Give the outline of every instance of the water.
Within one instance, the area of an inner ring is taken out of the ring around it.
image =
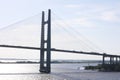
[[[94,63],[90,64],[86,63],[80,63],[82,64],[78,63],[72,64],[68,63],[70,64],[52,64],[52,70],[51,74],[45,74],[39,73],[39,64],[0,64],[0,80],[120,80],[120,72],[103,72],[93,71],[89,70],[89,71],[84,70],[84,67],[82,66],[91,65],[97,65]]]
[[[7,73],[39,73],[39,64],[0,64],[0,74]],[[78,68],[83,70],[85,68],[83,67],[89,64],[85,63],[79,63],[81,64],[76,63],[72,64],[68,63],[64,64],[52,64],[52,70],[55,71],[55,69],[69,69],[74,70],[78,69]],[[90,65],[95,65],[96,63],[92,64]],[[58,71],[59,73],[59,70]]]

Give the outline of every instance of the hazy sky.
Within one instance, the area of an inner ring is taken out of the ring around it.
[[[74,30],[77,30],[76,34],[78,32],[84,36],[88,39],[93,43],[99,47],[103,50],[108,53],[115,54],[120,54],[120,48],[119,50],[120,40],[120,36],[119,38],[120,30],[120,9],[119,11],[120,5],[120,1],[118,0],[0,0],[0,27],[4,27],[10,24],[21,20],[26,18],[37,14],[44,10],[46,11],[49,9],[50,9],[54,12],[53,13],[63,18],[63,22],[66,23],[74,28]],[[81,56],[75,55],[69,55],[70,59],[72,59],[72,56],[74,56],[73,59],[84,59],[85,56],[83,55]],[[57,54],[59,55],[54,55],[54,58],[67,58],[68,56],[64,54],[65,55]],[[68,44],[69,46],[76,45],[76,43],[65,43]],[[88,56],[87,59],[93,59],[93,55],[92,57]],[[23,34],[19,34],[19,36],[25,35]],[[68,26],[66,27],[70,29],[71,27]],[[28,30],[32,30],[32,28]],[[1,36],[2,34],[2,33],[0,34]],[[6,34],[7,37],[8,34]],[[77,37],[79,35],[78,33]],[[10,49],[9,53],[11,51]],[[26,50],[25,54],[27,52]],[[64,23],[63,25],[65,26]],[[18,33],[13,33],[16,34]],[[7,33],[7,31],[5,32]],[[30,35],[29,33],[28,35]],[[62,36],[61,38],[63,38]],[[80,43],[79,45],[81,45]],[[32,56],[31,54],[30,56]]]

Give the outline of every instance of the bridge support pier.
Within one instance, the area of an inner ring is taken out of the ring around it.
[[[118,64],[118,57],[116,57],[116,64]]]
[[[119,61],[118,61],[120,65],[120,57],[118,57],[119,59]]]
[[[112,64],[112,57],[110,55],[110,64]]]
[[[105,52],[103,55],[103,59],[102,64],[104,68],[105,62]]]
[[[45,14],[43,10],[42,14],[42,18],[41,33],[41,43],[40,58],[40,70],[39,71],[43,73],[50,73],[51,71],[51,11],[49,8],[48,15],[48,19],[49,20],[45,21]],[[48,26],[45,26],[46,25]]]

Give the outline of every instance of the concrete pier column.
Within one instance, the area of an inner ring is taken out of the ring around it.
[[[110,64],[112,64],[112,57],[110,55]]]
[[[118,64],[118,57],[116,57],[116,64]]]
[[[117,58],[119,59],[118,62],[120,65],[120,57]]]
[[[113,56],[112,61],[113,59],[113,64],[115,64],[115,60]]]
[[[105,54],[103,54],[103,59],[102,64],[104,67],[105,63]]]

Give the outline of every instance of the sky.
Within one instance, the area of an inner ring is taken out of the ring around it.
[[[84,50],[78,46],[82,46],[83,44],[84,48],[90,48],[87,46],[92,46],[91,50],[94,50],[93,47],[97,48],[98,46],[102,53],[104,52],[107,53],[120,55],[120,51],[119,47],[120,43],[120,36],[119,38],[120,30],[120,26],[119,28],[120,22],[120,11],[119,9],[120,5],[120,1],[118,0],[0,0],[0,29],[1,29],[7,26],[14,26],[18,24],[16,22],[26,19],[26,23],[21,23],[26,25],[27,21],[30,22],[35,23],[38,28],[40,16],[35,14],[41,14],[42,11],[46,11],[49,9],[53,10],[52,11],[53,21],[52,23],[58,26],[60,24],[64,28],[69,30],[66,31],[70,32],[71,36],[67,37],[67,42],[58,43],[61,41],[62,38],[63,42],[66,37],[62,31],[63,30],[60,30],[53,32],[55,37],[54,36],[53,43],[54,45],[63,49],[67,49]],[[33,39],[39,36],[39,31],[37,27],[36,29],[37,33],[32,34],[32,30],[34,29],[32,25],[30,27],[30,25],[25,28],[25,26],[20,28],[14,29],[12,30],[11,28],[0,32],[0,36],[2,36],[3,40],[0,40],[3,45],[4,41],[10,43],[10,39],[12,40],[16,40],[13,44],[22,45],[27,44],[30,46],[35,46],[38,44],[36,43],[29,43],[29,41],[35,41]],[[12,57],[14,55],[14,57],[20,55],[20,53],[25,54],[30,57],[34,55],[34,59],[35,58],[38,58],[40,52],[36,51],[31,51],[27,50],[25,51],[21,50],[7,49],[1,48],[1,52],[0,56],[3,57],[10,55],[8,56]],[[55,59],[101,59],[101,57],[84,55],[73,54],[69,54],[55,53],[57,54],[52,54],[52,58]],[[95,46],[90,45],[86,46],[83,43],[84,41],[87,44],[94,44]],[[28,30],[27,36],[23,37],[23,35],[25,35],[26,31],[24,30]],[[15,53],[20,52],[19,54],[9,54],[10,50],[12,52],[10,53]],[[23,39],[18,39],[18,34]],[[62,18],[62,22],[58,21]],[[33,37],[30,37],[34,34],[34,35],[37,35]],[[74,36],[74,40],[70,38]],[[60,34],[61,32],[61,36],[55,34]],[[38,42],[36,41],[40,39],[36,39],[35,42]],[[34,16],[30,18],[27,18],[31,16]],[[14,24],[15,22],[15,25],[11,25],[9,24]],[[71,39],[74,42],[70,42]],[[19,33],[21,30],[22,34]],[[13,36],[12,35],[12,34],[17,34]],[[27,41],[26,43],[23,38]],[[31,53],[31,54],[30,55],[27,53]],[[76,37],[78,38],[80,39],[76,39]],[[83,42],[79,42],[82,40]],[[54,28],[53,25],[52,28]],[[24,43],[22,43],[20,42],[24,42]],[[35,55],[34,54],[32,55],[33,52]],[[61,44],[66,44],[64,45]]]

